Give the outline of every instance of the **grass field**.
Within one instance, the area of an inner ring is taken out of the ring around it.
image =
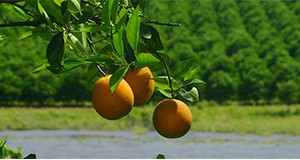
[[[119,120],[113,121],[106,120],[98,115],[93,108],[3,108],[5,107],[0,108],[0,130],[24,130],[39,129],[54,130],[58,129],[79,130],[131,130],[137,133],[144,133],[150,130],[153,130],[152,121],[152,114],[155,107],[149,106],[142,107],[135,107],[129,115]],[[203,107],[191,107],[193,115],[193,120],[192,131],[213,132],[227,132],[243,134],[253,134],[266,135],[275,134],[300,135],[300,105],[295,105],[293,106],[276,106],[254,107]]]

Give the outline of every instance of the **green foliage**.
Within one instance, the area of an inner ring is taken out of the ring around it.
[[[21,149],[19,148],[18,147],[18,151],[15,151],[9,148],[5,147],[5,145],[7,141],[4,141],[4,143],[1,139],[0,142],[0,158],[3,159],[21,159],[22,157]]]
[[[169,97],[176,96],[190,100],[197,93],[191,88],[195,87],[200,91],[199,96],[203,99],[213,100],[223,103],[230,100],[248,102],[265,102],[270,103],[280,101],[284,103],[300,103],[300,96],[297,90],[300,86],[297,82],[300,76],[299,66],[300,54],[300,34],[299,29],[300,2],[293,0],[289,1],[279,0],[275,2],[254,0],[248,1],[237,1],[233,0],[219,1],[117,1],[109,0],[101,2],[72,0],[57,0],[50,3],[41,0],[37,1],[18,2],[18,6],[24,6],[36,16],[35,20],[21,8],[10,3],[0,3],[0,24],[29,20],[40,24],[29,28],[0,28],[0,58],[1,62],[0,67],[2,73],[0,77],[0,101],[38,101],[42,103],[46,101],[86,101],[90,100],[91,87],[96,78],[100,77],[99,68],[108,74],[112,74],[120,68],[130,66],[136,68],[149,66],[155,73],[158,91]],[[180,22],[182,27],[174,27],[157,25],[156,21],[161,22]],[[48,70],[59,75],[55,76],[44,71],[33,74],[28,73],[36,68],[36,71]],[[193,79],[203,80],[206,84],[196,83],[189,84]],[[117,85],[123,74],[120,74],[111,89]],[[190,63],[195,68],[187,69]],[[17,40],[20,35],[22,40]],[[49,57],[47,62],[44,57]],[[181,63],[187,60],[186,64]]]

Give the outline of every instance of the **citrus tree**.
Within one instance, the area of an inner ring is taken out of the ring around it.
[[[155,88],[168,99],[159,103],[153,115],[154,126],[162,136],[170,138],[177,138],[183,136],[190,128],[192,116],[189,109],[183,101],[187,101],[194,102],[198,100],[198,89],[193,85],[204,82],[198,79],[194,79],[200,68],[192,68],[193,61],[190,59],[183,62],[175,70],[171,72],[168,67],[171,62],[168,53],[164,53],[164,47],[159,32],[155,27],[161,25],[168,27],[180,26],[180,23],[166,23],[150,19],[143,12],[147,2],[139,0],[0,0],[0,9],[11,14],[18,15],[19,19],[10,19],[9,16],[0,15],[1,22],[0,27],[7,27],[28,26],[29,31],[21,35],[20,40],[30,37],[40,37],[48,42],[48,46],[45,50],[45,62],[35,68],[34,72],[48,70],[55,74],[61,74],[81,66],[88,66],[88,70],[86,74],[86,78],[100,78],[96,81],[92,96],[92,100],[96,111],[103,117],[111,120],[118,119],[126,115],[131,111],[132,107],[142,105],[148,102],[152,95]],[[6,44],[6,35],[0,35],[0,45]],[[160,71],[164,75],[152,74],[152,72]],[[165,129],[169,131],[161,131]]]

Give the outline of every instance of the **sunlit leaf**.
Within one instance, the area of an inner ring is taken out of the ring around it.
[[[182,89],[178,91],[179,95],[183,98],[191,102],[195,102],[199,100],[199,95],[198,91],[196,87],[194,87],[189,91],[187,92],[186,90]]]
[[[25,39],[33,35],[32,31],[28,31],[24,33],[19,37],[19,40]]]
[[[81,10],[80,1],[76,0],[67,0],[67,2],[68,10],[72,13],[78,13],[82,14]]]
[[[115,27],[116,30],[120,29],[123,25],[125,21],[127,18],[127,16],[128,10],[124,9],[121,9],[118,16],[117,17]]]
[[[127,39],[130,46],[134,52],[136,52],[138,43],[139,33],[140,26],[139,11],[139,7],[137,7],[132,14],[129,19],[128,24],[127,22],[126,33]]]
[[[56,67],[63,66],[63,60],[65,48],[65,39],[64,34],[63,32],[59,32],[54,36],[48,45],[46,53],[47,53],[47,55],[48,63],[51,65],[49,66]]]
[[[88,53],[86,49],[83,45],[73,34],[69,33],[68,35],[72,43],[71,44],[72,47],[77,54],[77,55],[84,56],[88,55]]]
[[[38,1],[41,5],[45,11],[48,15],[53,17],[55,22],[57,22],[62,25],[66,23],[64,20],[64,16],[63,15],[60,7],[52,0],[49,1],[45,0],[41,0],[39,1]]]
[[[124,66],[119,69],[114,73],[110,79],[110,88],[111,94],[113,94],[121,81],[125,75],[130,65],[126,65],[128,66]]]
[[[33,73],[38,72],[44,70],[45,70],[51,65],[48,63],[44,63],[42,64],[32,71],[35,72]]]
[[[40,1],[38,0],[37,3],[38,9],[40,13],[40,14],[44,16],[48,24],[52,25],[51,21],[48,14],[47,13],[43,7],[40,3]]]
[[[138,53],[137,61],[135,65],[136,68],[142,68],[146,66],[151,66],[156,65],[160,63],[160,60],[159,60],[151,54],[149,53],[140,53],[139,55]]]
[[[118,9],[118,4],[119,0],[111,0],[110,3],[110,14],[112,23],[114,24],[116,20]]]
[[[155,81],[155,87],[156,87],[162,90],[170,89],[169,83],[169,79],[168,76],[159,76],[151,78]],[[179,85],[177,81],[171,77],[172,81],[172,86],[173,90],[177,90],[179,87]]]
[[[113,45],[115,49],[119,56],[124,56],[124,47],[123,38],[123,34],[124,28],[121,28],[117,33],[113,35]]]

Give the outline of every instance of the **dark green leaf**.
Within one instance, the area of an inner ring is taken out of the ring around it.
[[[124,55],[124,47],[123,38],[123,34],[124,28],[121,28],[117,33],[113,35],[113,44],[115,49],[118,54],[118,55],[123,57]]]
[[[184,84],[183,87],[188,86],[194,84],[198,84],[202,83],[203,84],[207,84],[205,82],[199,79],[193,79],[185,81],[184,80]]]
[[[59,32],[53,37],[48,46],[47,49],[46,54],[47,52],[47,58],[50,65],[50,66],[55,67],[63,66],[63,60],[65,48],[65,37],[63,32]]]
[[[110,1],[112,0],[107,0],[104,4],[101,15],[104,23],[104,28],[107,33],[109,33],[111,28],[110,19],[110,14],[109,1]]]
[[[80,19],[80,23],[84,23],[85,22],[90,18],[93,16],[94,12],[93,8],[90,6],[85,6],[83,10],[82,14],[79,19]]]
[[[36,159],[36,154],[30,154],[25,157],[22,159]]]
[[[86,78],[90,81],[91,81],[99,74],[100,76],[98,69],[97,68],[97,64],[95,63],[91,63],[93,64],[90,64],[87,70],[87,73]]]
[[[72,59],[68,59],[70,60],[65,60],[64,62],[64,66],[60,67],[55,67],[49,66],[45,67],[53,73],[58,74],[69,71],[73,69],[82,65],[85,65],[90,63],[92,62],[87,61]],[[42,68],[46,65],[42,65],[41,67],[40,65],[40,69],[44,69]]]
[[[124,47],[125,51],[124,56],[126,61],[128,62],[126,63],[130,63],[136,61],[136,56],[134,52],[131,47],[130,47],[128,43],[126,43],[125,45],[125,49]]]
[[[150,38],[151,40],[151,36],[152,36],[150,31],[147,26],[143,25],[141,25],[140,31],[140,35],[141,37],[149,40]]]
[[[190,71],[185,75],[184,80],[185,81],[191,79],[192,79],[199,73],[200,69],[199,65],[198,67],[195,68]]]
[[[126,34],[128,42],[133,51],[136,52],[138,43],[139,34],[140,24],[139,11],[139,7],[137,7],[134,11],[132,15],[131,15],[127,24],[126,30]]]
[[[157,159],[166,159],[164,155],[162,154],[158,154],[156,158]]]
[[[124,66],[119,69],[114,73],[110,79],[110,90],[112,94],[113,94],[121,81],[125,75],[130,65],[126,65],[128,66]]]
[[[144,32],[149,32],[148,34],[142,36],[143,40],[148,47],[152,50],[163,50],[164,48],[160,38],[159,33],[155,28],[149,25],[144,25],[146,26],[142,27],[144,31],[142,32],[146,33]],[[150,34],[151,35],[149,39],[149,34],[150,32]]]
[[[187,73],[188,73],[188,72],[192,66],[193,62],[193,59],[189,59],[182,62],[182,63],[178,65],[174,73],[174,76],[173,77],[175,78],[179,76],[181,76]]]
[[[81,10],[80,1],[74,0],[67,0],[67,2],[68,10],[72,13],[78,13],[82,14]]]
[[[112,23],[115,24],[117,15],[118,8],[118,4],[119,0],[111,0],[110,3],[110,12]]]
[[[140,53],[137,58],[137,61],[135,65],[136,68],[143,68],[143,67],[156,65],[160,63],[160,60],[159,60],[151,54],[149,53]]]

